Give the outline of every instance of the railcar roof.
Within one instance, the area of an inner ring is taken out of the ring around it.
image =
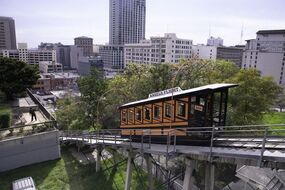
[[[213,84],[202,86],[199,87],[186,90],[184,90],[176,92],[173,93],[173,97],[180,95],[187,94],[191,93],[196,92],[207,90],[215,90],[225,88],[229,88],[233,87],[238,86],[237,84],[233,84],[219,83],[215,83],[217,84]],[[120,107],[124,107],[128,106],[142,103],[151,101],[156,100],[167,98],[172,96],[172,93],[168,94],[167,94],[159,96],[149,98],[136,101],[125,104]]]

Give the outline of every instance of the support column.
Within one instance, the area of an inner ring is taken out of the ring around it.
[[[96,160],[96,172],[99,172],[101,168],[101,164],[102,150],[103,150],[102,147],[98,146],[96,149],[97,153]]]
[[[152,164],[151,159],[151,155],[149,154],[145,154],[144,157],[146,162],[148,177],[148,190],[152,190],[154,189],[153,180]]]
[[[205,190],[214,190],[214,183],[215,169],[215,165],[213,163],[207,162],[206,161],[205,174]]]
[[[125,186],[125,190],[130,190],[132,175],[132,166],[134,154],[130,151],[128,153],[127,169],[126,177]]]
[[[194,160],[188,160],[190,159],[186,160],[186,168],[183,184],[183,190],[189,190],[193,189],[194,181],[194,179],[193,172],[196,166],[196,161]]]

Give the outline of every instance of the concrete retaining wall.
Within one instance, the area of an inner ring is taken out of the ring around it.
[[[0,141],[0,172],[5,171],[32,164],[55,159],[60,158],[60,147],[58,135],[58,131],[56,130],[54,131],[46,132],[32,135],[24,137],[20,137],[12,139]]]

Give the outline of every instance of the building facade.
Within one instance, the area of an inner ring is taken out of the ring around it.
[[[215,61],[217,57],[217,47],[215,46],[198,45],[197,45],[193,45],[192,47],[193,51],[192,57],[198,59],[212,60]]]
[[[12,58],[23,61],[29,64],[37,65],[42,61],[49,61],[56,62],[56,51],[54,50],[28,50],[27,45],[26,43],[19,43],[18,45],[19,49],[17,50],[0,50],[0,57],[7,57]]]
[[[0,50],[12,50],[17,49],[16,44],[16,38],[15,27],[15,23],[13,19],[14,18],[6,17],[2,17],[1,15],[0,20]]]
[[[256,39],[247,40],[247,42],[243,56],[242,68],[255,68],[260,71],[262,76],[269,76],[273,77],[277,84],[278,84],[285,88],[285,74],[284,76],[285,68],[285,30],[261,30],[256,33],[257,34]]]
[[[145,27],[146,5],[146,0],[110,0],[109,3],[110,8],[109,9],[109,43],[113,45],[123,45],[127,43],[139,43],[139,41],[145,38]]]
[[[159,63],[178,63],[182,59],[190,59],[192,54],[192,40],[183,39],[177,38],[176,34],[172,33],[168,33],[161,37],[151,37],[150,40],[141,40],[140,43],[132,44],[126,44],[124,50],[124,61],[126,65],[129,63],[158,64]]]
[[[74,39],[74,45],[75,45],[80,48],[81,48],[83,52],[83,56],[92,56],[93,54],[93,39],[88,37],[82,36],[83,37],[78,37]]]
[[[39,62],[39,69],[41,73],[52,73],[63,72],[62,64],[50,61],[43,61]]]
[[[120,70],[124,69],[124,46],[118,45],[103,45],[99,47],[99,54],[103,61],[104,65],[104,67]]]
[[[79,57],[82,57],[83,55],[83,50],[80,48],[74,45],[64,45],[60,43],[44,43],[42,42],[38,47],[39,50],[48,50],[50,51],[55,50],[56,52],[56,62],[61,63],[63,67],[63,70],[68,70],[77,69],[78,65]]]
[[[223,46],[223,39],[219,37],[216,38],[212,36],[207,40],[207,46],[217,46],[215,47]]]
[[[238,46],[228,47],[222,46],[224,47],[217,47],[217,59],[220,59],[232,62],[236,64],[240,69],[242,65],[243,53],[245,46]]]
[[[79,77],[80,77],[78,74],[69,72],[67,73],[63,72],[65,73],[50,73],[40,74],[40,78],[38,79],[36,84],[33,87],[34,90],[41,91],[46,91],[67,89],[71,89],[72,87],[76,86],[76,82]]]

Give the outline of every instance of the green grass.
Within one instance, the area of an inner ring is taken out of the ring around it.
[[[285,124],[285,112],[269,112],[271,113],[267,113],[263,115],[263,123],[266,124]]]
[[[91,164],[86,166],[79,164],[73,157],[66,149],[62,149],[62,158],[58,160],[50,161],[21,168],[6,172],[0,173],[0,190],[9,190],[11,186],[12,181],[23,177],[32,176],[36,184],[38,190],[108,190],[124,190],[126,171],[126,161],[121,166],[115,167],[109,167],[113,165],[111,159],[104,162],[102,162],[103,171],[96,173],[95,170],[95,164]],[[137,173],[135,169],[133,169],[133,173],[131,185],[131,189],[136,190],[142,190],[147,189],[147,176],[145,172],[141,170]],[[160,189],[157,184],[155,189]],[[143,177],[141,181],[140,179],[139,175]],[[121,155],[119,159],[123,159]],[[143,181],[143,185],[139,182]],[[106,168],[111,168],[107,170]]]

